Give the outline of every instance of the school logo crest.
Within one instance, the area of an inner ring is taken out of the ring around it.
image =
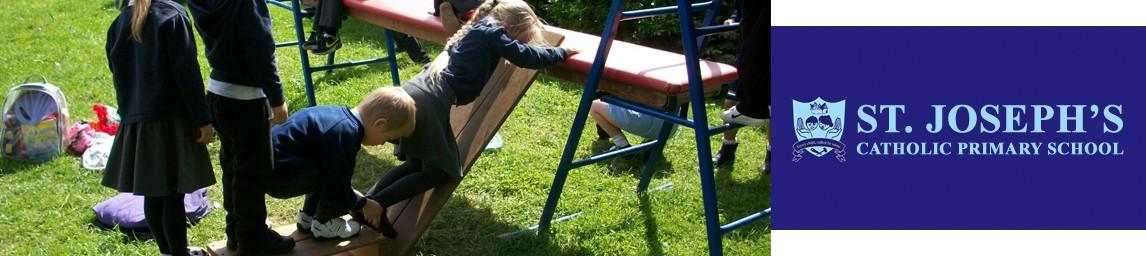
[[[837,160],[841,162],[845,161],[846,146],[841,142],[844,129],[844,124],[846,100],[841,100],[837,102],[828,102],[819,97],[809,102],[793,101],[793,119],[797,141],[793,146],[793,162],[798,162],[803,158],[805,153],[818,157],[834,152]]]

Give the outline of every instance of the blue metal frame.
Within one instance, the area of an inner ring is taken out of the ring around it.
[[[311,66],[309,53],[303,46],[301,42],[305,42],[306,36],[304,29],[303,20],[304,16],[312,16],[308,13],[305,13],[300,7],[302,6],[299,0],[292,0],[290,5],[274,0],[265,0],[268,4],[282,8],[291,12],[294,20],[294,27],[296,40],[290,42],[276,43],[276,47],[297,46],[300,54],[300,64],[303,75],[303,81],[309,106],[317,105],[315,97],[313,77],[313,73],[324,71],[330,72],[334,69],[384,62],[389,63],[392,83],[395,86],[400,84],[396,54],[392,37],[392,31],[388,29],[384,29],[386,40],[386,48],[388,55],[384,57],[353,61],[349,61],[341,63],[335,63],[335,52],[328,53],[326,65],[320,66]]]
[[[771,216],[771,207],[721,226],[717,206],[716,186],[711,156],[710,136],[742,127],[728,124],[709,127],[699,63],[699,50],[706,35],[739,29],[739,24],[712,26],[714,14],[720,7],[719,0],[694,3],[689,0],[677,0],[676,6],[661,7],[641,10],[623,11],[624,0],[613,0],[610,9],[596,54],[587,79],[579,106],[547,200],[537,227],[542,231],[548,230],[566,180],[571,169],[614,158],[647,150],[651,150],[637,187],[637,193],[646,193],[656,160],[662,156],[662,151],[674,125],[692,128],[695,134],[708,244],[710,255],[722,255],[722,235],[752,222]],[[574,161],[573,158],[585,126],[592,101],[598,97],[597,89],[604,70],[605,64],[620,21],[645,18],[659,15],[674,14],[678,14],[689,84],[689,102],[685,104],[670,104],[670,110],[651,108],[622,98],[606,95],[600,97],[602,101],[665,120],[657,139],[628,148]],[[693,12],[707,10],[704,26],[698,28],[693,26]],[[691,120],[687,118],[690,108],[693,114]]]

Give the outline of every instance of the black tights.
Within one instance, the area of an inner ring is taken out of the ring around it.
[[[451,177],[442,170],[423,163],[422,161],[411,157],[403,164],[393,168],[374,185],[367,194],[376,200],[382,207],[387,207],[422,193],[428,190],[444,183]]]
[[[184,200],[184,194],[180,193],[173,193],[166,196],[146,196],[144,202],[144,213],[149,228],[155,236],[156,241],[162,254],[177,255],[188,255],[187,246],[187,225],[183,202]]]

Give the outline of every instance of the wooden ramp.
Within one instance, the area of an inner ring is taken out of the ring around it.
[[[309,234],[296,231],[293,224],[274,229],[281,234],[289,235],[297,240],[296,249],[287,255],[372,255],[376,252],[382,255],[406,255],[425,231],[460,183],[461,179],[452,179],[446,183],[408,200],[397,203],[387,209],[388,216],[398,233],[398,237],[390,241],[367,227],[356,237],[342,241],[335,240],[319,242],[311,239]],[[480,155],[485,146],[505,121],[538,74],[537,70],[521,68],[502,61],[497,67],[479,97],[473,102],[464,106],[455,106],[451,111],[451,122],[462,159],[461,166],[467,174]],[[226,241],[217,241],[208,246],[213,255],[238,255],[225,249]],[[546,32],[546,39],[554,45],[559,45],[564,37],[558,33]]]
[[[473,102],[464,106],[455,106],[451,114],[451,122],[459,148],[459,154],[462,158],[461,167],[468,174],[470,168],[476,161],[486,145],[505,121],[538,74],[537,70],[520,68],[504,62],[499,64],[480,96]],[[387,212],[392,214],[391,218],[399,236],[385,248],[385,255],[406,255],[428,227],[433,219],[443,207],[461,181],[460,179],[451,179],[450,181],[421,195],[389,207]],[[546,33],[547,40],[558,46],[564,37],[555,33]]]
[[[300,256],[319,255],[362,256],[377,255],[389,240],[379,234],[368,228],[363,228],[357,236],[347,240],[341,240],[317,241],[308,233],[301,232],[297,230],[295,225],[291,224],[278,227],[274,229],[278,234],[288,235],[296,241],[296,246],[294,250],[284,255],[296,255]],[[208,250],[212,255],[221,256],[232,256],[239,255],[237,252],[225,249],[226,240],[214,242],[208,245]],[[349,219],[346,215],[344,218]]]

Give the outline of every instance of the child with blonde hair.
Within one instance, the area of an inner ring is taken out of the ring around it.
[[[573,49],[541,46],[546,43],[542,36],[544,26],[528,4],[521,0],[487,0],[476,9],[472,19],[450,38],[444,48],[444,57],[437,58],[430,67],[403,85],[417,105],[416,124],[412,135],[399,141],[399,151],[405,155],[406,162],[393,168],[377,182],[367,195],[386,207],[424,192],[446,182],[451,178],[459,178],[463,175],[457,146],[450,123],[450,111],[452,106],[469,104],[477,98],[501,59],[524,68],[538,69],[563,61],[579,51]],[[380,223],[371,223],[373,227],[386,230],[390,224],[385,218],[380,218]]]
[[[377,218],[382,210],[378,202],[356,194],[351,185],[357,155],[363,145],[379,145],[391,140],[407,136],[414,130],[416,109],[414,101],[403,89],[396,87],[385,87],[375,90],[354,108],[339,106],[318,106],[301,109],[281,125],[275,126],[272,131],[274,146],[274,169],[270,179],[267,194],[277,198],[288,198],[305,195],[305,202],[298,216],[298,230],[311,233],[315,239],[320,240],[351,237],[357,234],[361,223],[380,221],[374,220],[345,221],[339,217],[353,211]]]

